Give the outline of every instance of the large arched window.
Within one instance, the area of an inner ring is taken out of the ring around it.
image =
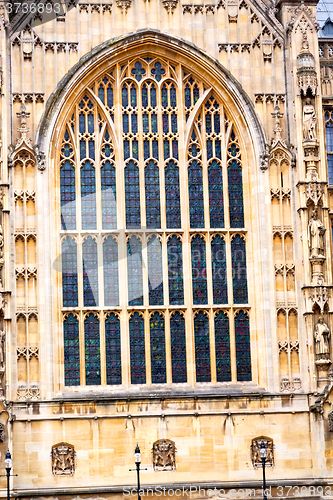
[[[62,299],[64,347],[64,382],[66,386],[221,383],[251,381],[250,307],[248,300],[245,215],[243,193],[244,165],[239,130],[218,93],[187,67],[149,54],[113,65],[79,94],[69,113],[63,129],[58,167],[59,177],[59,223],[62,254]]]

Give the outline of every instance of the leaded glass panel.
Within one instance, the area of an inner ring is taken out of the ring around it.
[[[192,281],[193,301],[194,304],[207,304],[207,285],[206,262],[206,248],[204,240],[199,234],[192,239],[191,246],[192,277]]]
[[[167,248],[168,258],[168,273],[169,295],[169,303],[172,305],[180,305],[184,303],[183,276],[183,268],[182,245],[182,241],[174,235],[168,240]]]
[[[149,297],[149,305],[163,305],[163,280],[162,257],[162,245],[160,240],[157,235],[149,238],[148,243],[147,249],[148,257],[148,275]]]
[[[79,345],[79,323],[77,318],[73,314],[69,314],[66,318],[63,323],[64,339],[64,357],[65,379],[65,386],[73,386],[80,385],[80,368]]]
[[[126,228],[141,228],[140,203],[140,190],[139,169],[133,160],[130,160],[125,168],[125,194],[126,216]]]
[[[333,183],[333,121],[328,121],[326,124],[326,145],[328,156],[328,170],[329,184],[332,185]]]
[[[226,313],[221,311],[216,315],[214,320],[215,336],[215,343],[216,365],[216,376],[217,382],[227,382],[231,381],[230,347],[229,328],[229,319]]]
[[[204,206],[203,189],[202,166],[197,160],[193,160],[190,164],[188,168],[188,179],[189,199],[190,221],[191,228],[201,228],[205,227],[204,218]]]
[[[203,311],[200,311],[196,316],[194,320],[194,329],[195,351],[196,377],[196,382],[211,382],[210,351],[209,326],[209,319]]]
[[[112,312],[105,321],[105,341],[106,361],[106,365],[107,385],[116,385],[121,384],[122,380],[121,373],[121,347],[120,324],[119,318]]]
[[[82,229],[87,230],[92,230],[96,229],[96,197],[95,174],[95,169],[90,161],[86,160],[83,164],[81,168],[81,203],[82,225]]]
[[[162,314],[155,312],[150,318],[150,337],[151,359],[151,375],[152,383],[166,383],[166,366],[165,343],[165,322],[164,318]]]
[[[100,336],[99,319],[92,313],[86,316],[84,323],[85,349],[85,365],[86,385],[101,385],[100,359]]]
[[[230,228],[244,228],[243,198],[242,169],[240,165],[237,160],[232,160],[228,168],[228,180],[229,202]]]
[[[61,228],[64,230],[76,230],[76,204],[75,181],[75,169],[69,160],[65,160],[63,164],[60,169],[60,179],[61,201]]]
[[[247,283],[246,256],[245,242],[240,235],[236,235],[233,239],[231,243],[232,268],[233,282],[233,302],[236,304],[245,304],[248,302]]]
[[[210,223],[210,228],[220,228],[224,227],[224,215],[223,192],[222,168],[220,164],[217,160],[212,160],[209,165],[208,170],[209,199]]]
[[[147,164],[145,168],[145,185],[146,207],[146,224],[147,228],[161,228],[160,202],[160,196],[159,173],[159,168],[153,160],[150,160]]]
[[[165,168],[165,192],[166,214],[166,227],[172,229],[181,227],[181,219],[180,196],[179,173],[179,168],[173,160],[170,160]]]
[[[145,348],[144,320],[139,313],[135,312],[130,319],[129,324],[130,350],[131,384],[145,384],[146,382]]]
[[[128,279],[128,305],[143,305],[143,289],[142,266],[142,256],[141,258],[142,247],[140,239],[134,236],[128,240],[127,245],[127,257]]]
[[[82,245],[83,274],[83,286],[84,306],[98,306],[98,267],[97,248],[97,244],[95,240],[89,235],[84,241]]]
[[[249,320],[248,316],[243,311],[239,311],[235,318],[235,332],[236,354],[237,377],[237,381],[251,381],[252,376],[251,371],[251,347],[250,343]]]
[[[101,192],[102,214],[102,225],[103,229],[117,229],[117,215],[116,192],[116,175],[115,168],[108,159],[103,164],[101,168]]]
[[[61,256],[62,260],[62,279],[63,301],[63,307],[78,307],[78,289],[77,266],[77,246],[75,242],[71,237],[68,237],[62,241],[62,252]]]
[[[103,263],[104,285],[104,305],[108,307],[111,306],[119,306],[119,291],[118,268],[118,243],[113,237],[109,236],[104,240],[103,245]]]
[[[211,246],[212,271],[213,291],[213,298],[214,304],[228,304],[227,287],[227,279],[226,258],[226,254],[225,241],[220,235],[216,235],[212,241]]]
[[[186,347],[185,320],[182,314],[178,311],[171,315],[170,322],[171,352],[172,372],[172,383],[186,383],[187,381]]]

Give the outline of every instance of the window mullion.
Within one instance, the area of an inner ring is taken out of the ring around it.
[[[181,226],[184,231],[182,239],[183,272],[184,304],[188,309],[185,314],[186,336],[186,349],[187,359],[188,381],[191,385],[195,385],[194,327],[193,326],[193,314],[190,308],[192,303],[192,282],[191,277],[192,273],[191,264],[191,250],[189,230],[190,229],[189,214],[188,182],[187,167],[187,144],[185,144],[185,134],[186,126],[183,78],[183,68],[179,64],[178,71],[178,89],[177,102],[179,111],[178,116],[179,144],[179,172],[180,194],[181,218]]]
[[[211,377],[211,381],[212,383],[216,383],[217,376],[216,375],[216,365],[215,344],[215,334],[214,319],[214,315],[215,311],[213,310],[209,310],[209,328],[210,350],[210,355]]]
[[[167,383],[170,384],[172,383],[172,369],[171,350],[171,346],[170,325],[170,311],[166,311],[165,314],[165,345],[166,367],[166,371]]]
[[[84,312],[81,310],[79,314],[79,337],[80,359],[80,377],[81,385],[85,385],[86,381],[85,380],[85,345],[84,324]]]
[[[145,348],[146,370],[146,383],[147,385],[151,385],[151,365],[150,344],[150,313],[147,309],[144,313],[144,320],[145,342]]]

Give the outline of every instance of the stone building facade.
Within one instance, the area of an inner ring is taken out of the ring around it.
[[[233,488],[243,488],[236,497],[261,496],[260,442],[267,447],[267,478],[273,496],[326,496],[333,489],[332,334],[333,291],[331,230],[333,210],[333,22],[317,23],[316,0],[278,0],[274,6],[267,0],[192,0],[104,0],[74,1],[61,6],[54,1],[34,10],[13,12],[4,3],[0,21],[1,92],[0,185],[0,300],[1,460],[9,448],[14,459],[12,494],[21,498],[124,498],[136,484],[133,455],[138,443],[142,454],[141,481],[145,488],[166,487],[169,495],[185,496],[192,485],[192,497],[231,497]]]

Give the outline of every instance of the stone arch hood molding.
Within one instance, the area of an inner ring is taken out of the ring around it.
[[[48,100],[38,128],[36,142],[40,150],[48,153],[52,138],[58,118],[68,97],[76,90],[80,92],[83,87],[79,85],[81,81],[85,81],[88,75],[111,59],[128,54],[134,49],[138,50],[136,55],[141,56],[141,47],[147,52],[150,48],[156,55],[159,51],[162,58],[166,56],[165,49],[169,50],[176,60],[182,60],[196,62],[203,72],[212,75],[220,84],[222,89],[230,96],[249,131],[254,148],[254,152],[259,164],[259,157],[265,153],[267,141],[264,130],[250,98],[238,81],[229,71],[216,60],[193,44],[181,38],[173,37],[158,30],[141,30],[109,40],[99,45],[83,56],[61,80]]]

